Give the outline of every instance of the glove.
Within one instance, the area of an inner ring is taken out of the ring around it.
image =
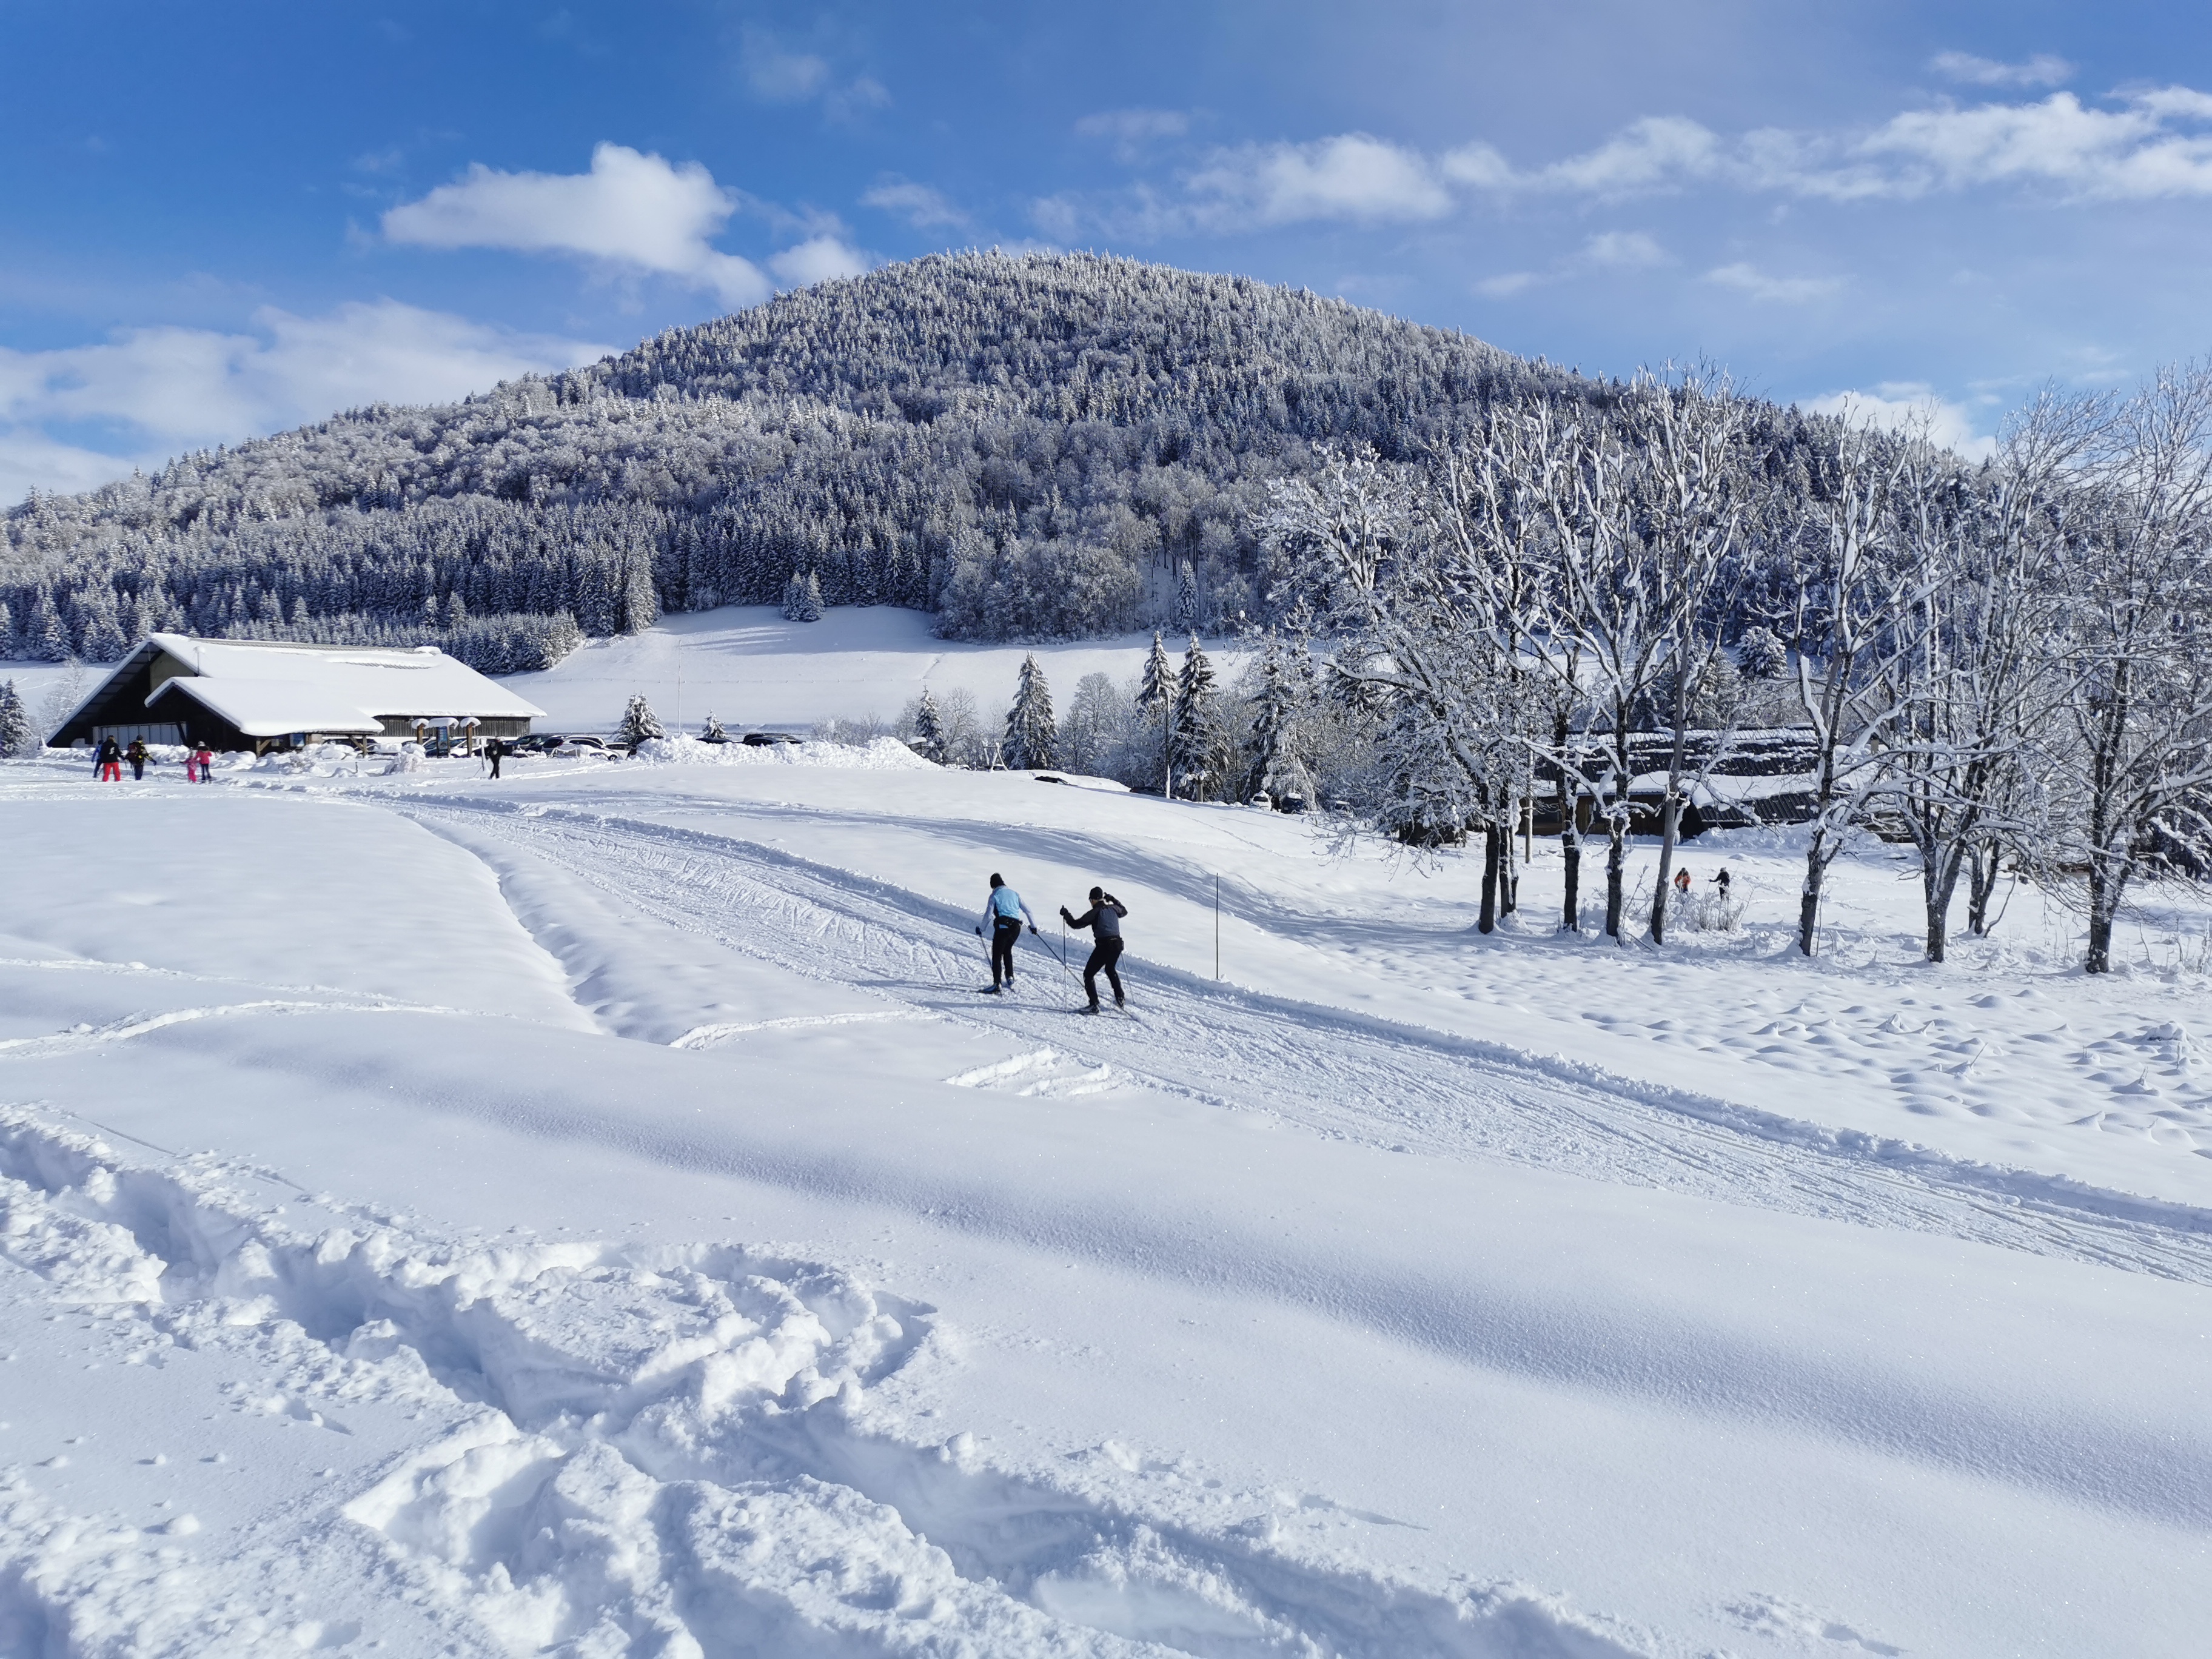
[[[1039,930],[1032,924],[1029,929],[1030,936],[1035,937],[1039,936]]]

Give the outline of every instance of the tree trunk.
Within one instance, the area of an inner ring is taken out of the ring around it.
[[[1625,870],[1626,820],[1622,814],[1616,812],[1610,817],[1607,866],[1607,912],[1605,933],[1617,940],[1620,936],[1623,919]]]
[[[1671,715],[1672,738],[1666,793],[1662,811],[1660,857],[1650,933],[1654,945],[1664,944],[1666,912],[1680,820],[1680,786],[1686,753],[1689,675],[1684,661],[1686,653],[1680,641],[1674,650],[1674,707]]]
[[[1798,945],[1802,955],[1809,959],[1815,955],[1815,933],[1826,863],[1825,836],[1817,830],[1808,849],[1806,872],[1801,895],[1801,908],[1798,926]]]
[[[2110,973],[2112,939],[2124,878],[2117,879],[2107,871],[2100,849],[2092,854],[2089,873],[2088,945],[2084,970],[2091,974]]]
[[[1968,923],[1971,932],[1977,936],[1985,935],[1989,930],[1988,908],[1996,884],[2001,861],[2000,848],[1993,842],[1977,843],[1970,855],[1968,872],[1970,888]]]
[[[1484,864],[1479,931],[1486,936],[1494,930],[1498,911],[1502,834],[1498,825],[1492,823],[1486,824],[1484,831]]]
[[[1566,823],[1561,836],[1563,867],[1563,903],[1560,926],[1563,931],[1579,932],[1579,902],[1578,893],[1582,841],[1573,817],[1579,805],[1579,798],[1570,798],[1562,804]]]
[[[1560,927],[1563,931],[1579,931],[1578,890],[1581,840],[1577,819],[1580,792],[1570,787],[1570,769],[1561,761],[1557,785],[1557,795],[1561,823],[1560,835],[1563,869],[1563,904]],[[1562,756],[1565,754],[1566,721],[1563,715],[1556,720],[1554,729],[1554,751]]]
[[[1496,827],[1500,846],[1500,914],[1512,914],[1517,910],[1517,892],[1520,868],[1513,833],[1519,803],[1508,800],[1506,814]]]

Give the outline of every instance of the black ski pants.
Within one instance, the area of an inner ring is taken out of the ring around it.
[[[1090,954],[1083,970],[1084,985],[1092,1008],[1100,1006],[1096,976],[1103,970],[1109,981],[1117,1006],[1123,1003],[1124,995],[1116,965],[1123,947],[1122,939],[1115,937],[1099,939]]]
[[[1019,918],[1001,918],[995,921],[990,944],[991,963],[994,987],[1000,984],[1002,973],[1006,985],[1011,986],[1014,980],[1013,948],[1021,934],[1023,924]]]

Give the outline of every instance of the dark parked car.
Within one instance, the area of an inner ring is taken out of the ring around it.
[[[559,735],[548,733],[529,735],[514,740],[507,745],[507,752],[514,755],[549,755],[557,750],[566,740]]]
[[[781,744],[799,744],[805,740],[795,734],[776,732],[755,732],[746,733],[742,741],[747,746],[766,746]]]

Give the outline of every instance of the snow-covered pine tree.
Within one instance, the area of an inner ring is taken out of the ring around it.
[[[946,763],[947,757],[944,722],[933,694],[925,686],[915,711],[914,749],[924,758],[940,764]]]
[[[1179,631],[1193,631],[1197,624],[1200,603],[1195,569],[1191,562],[1184,561],[1180,567],[1177,594],[1173,620]]]
[[[1161,744],[1160,753],[1165,774],[1164,793],[1172,799],[1174,794],[1174,770],[1171,743],[1173,711],[1179,683],[1170,659],[1164,650],[1160,633],[1157,630],[1141,675],[1136,701],[1139,714],[1158,726]]]
[[[782,613],[787,620],[799,621],[805,586],[799,574],[794,571],[786,581],[782,603]]]
[[[821,621],[823,615],[823,603],[818,576],[815,572],[810,571],[805,575],[801,590],[797,619],[806,623]]]
[[[1033,653],[1026,655],[1021,667],[1017,693],[1006,716],[1005,750],[1007,766],[1017,770],[1054,767],[1058,763],[1058,737],[1049,689],[1043,672]]]
[[[633,694],[629,700],[618,733],[619,739],[634,755],[643,741],[665,737],[665,730],[643,694]]]
[[[34,753],[36,749],[29,716],[12,679],[0,684],[0,757],[16,757]]]
[[[727,741],[726,732],[717,717],[710,711],[706,719],[701,735],[702,741],[712,743],[724,743]]]
[[[0,657],[14,658],[18,654],[19,647],[15,631],[15,622],[11,608],[4,599],[0,599]]]
[[[1271,633],[1258,668],[1258,684],[1253,702],[1254,787],[1279,810],[1292,802],[1311,803],[1314,790],[1310,770],[1301,752],[1299,739],[1307,690],[1280,643]]]
[[[1170,756],[1192,799],[1203,799],[1220,781],[1220,733],[1216,705],[1215,678],[1211,663],[1194,632],[1190,636],[1182,667],[1178,677],[1171,720]]]
[[[1744,678],[1756,682],[1779,678],[1789,667],[1788,648],[1779,636],[1770,628],[1759,624],[1747,629],[1741,637],[1737,650],[1737,664]]]

